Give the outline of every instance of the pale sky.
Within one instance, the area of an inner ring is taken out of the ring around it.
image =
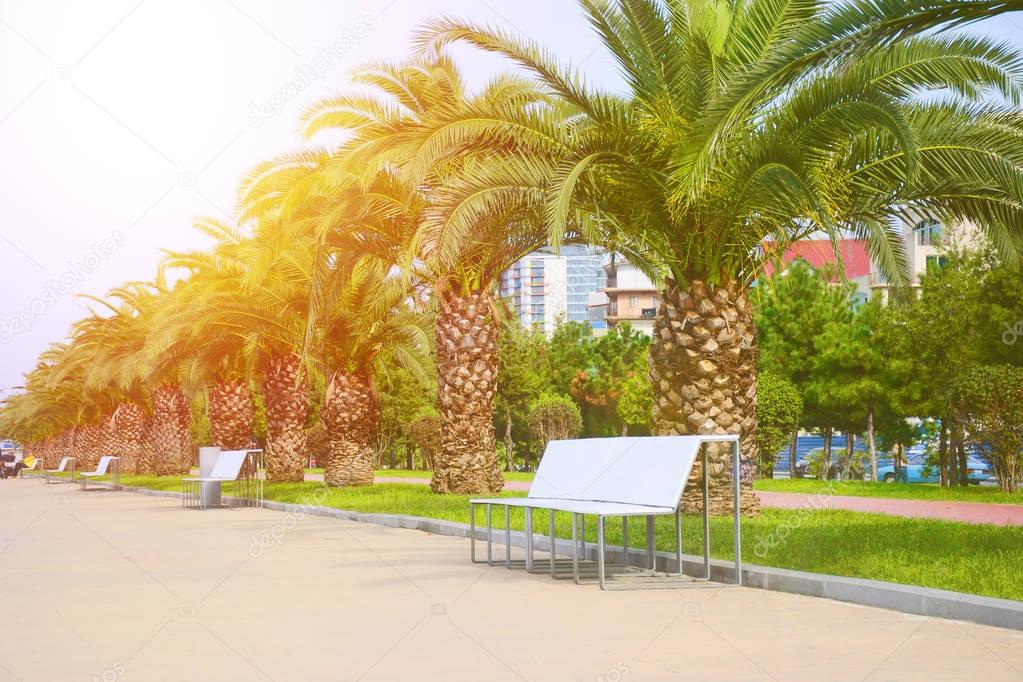
[[[162,250],[200,248],[209,242],[190,226],[198,215],[226,216],[232,211],[237,179],[256,162],[299,145],[296,122],[304,107],[344,87],[347,71],[370,59],[397,60],[407,55],[409,34],[427,18],[444,15],[474,19],[529,36],[551,47],[562,59],[581,66],[593,83],[615,89],[621,81],[572,0],[187,0],[0,0],[0,355],[0,398],[17,385],[49,342],[64,339],[71,323],[86,314],[86,303],[74,294],[101,294],[126,280],[151,279]],[[464,48],[457,53],[473,85],[479,86],[503,66],[498,59]],[[975,27],[1023,46],[1023,19],[1013,16]]]

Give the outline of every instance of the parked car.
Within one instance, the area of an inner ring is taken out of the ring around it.
[[[928,463],[926,458],[923,454],[909,452],[906,457],[904,466],[895,467],[893,462],[887,462],[878,469],[879,480],[886,482],[927,483],[940,483],[940,473],[937,466]],[[977,485],[990,477],[990,469],[984,461],[971,455],[967,461],[968,479],[971,484]]]
[[[816,464],[823,460],[823,448],[813,448],[805,458],[800,458],[796,464],[796,478],[816,477],[818,468]],[[831,453],[832,457],[827,476],[828,480],[841,479],[842,465],[841,459],[845,454],[844,449],[840,450],[833,448]],[[862,451],[856,450],[853,455],[854,459],[848,476],[849,480],[862,480],[864,476],[863,460],[865,455]]]

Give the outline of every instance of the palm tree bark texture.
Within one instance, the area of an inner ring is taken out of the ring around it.
[[[248,447],[252,436],[251,426],[254,414],[253,403],[247,382],[243,379],[216,382],[209,390],[209,413],[212,444],[226,450],[236,450]]]
[[[301,366],[301,359],[294,352],[269,356],[265,364],[263,374],[263,394],[266,411],[268,435],[264,460],[266,468],[267,480],[275,482],[300,482],[304,480],[306,460],[306,436],[305,427],[309,409],[308,376]]]
[[[190,470],[192,461],[192,443],[190,430],[191,414],[187,398],[179,386],[166,384],[156,389],[153,394],[154,412],[152,422],[153,443],[154,449],[151,465],[154,472],[158,475],[187,474]]]
[[[503,487],[504,479],[497,459],[493,411],[499,365],[498,342],[499,331],[491,300],[480,291],[465,295],[440,296],[436,327],[438,379],[438,394],[442,425],[441,447],[435,459],[431,488],[438,493],[474,494],[499,492]]]
[[[374,452],[374,439],[378,428],[380,412],[377,396],[368,375],[338,372],[332,378],[327,388],[321,416],[327,434],[328,450],[324,480],[328,486],[349,486],[372,485],[374,480],[373,456]]]
[[[657,435],[716,434],[740,434],[741,470],[741,508],[744,514],[759,513],[759,501],[752,490],[755,457],[754,440],[756,417],[757,364],[756,331],[747,291],[734,281],[717,286],[695,280],[685,289],[668,280],[654,324],[650,358],[650,372],[654,395],[654,428]],[[730,444],[706,444],[710,483],[710,513],[729,514],[733,504]],[[702,510],[702,464],[698,461],[686,486],[683,498],[683,510],[688,513]]]

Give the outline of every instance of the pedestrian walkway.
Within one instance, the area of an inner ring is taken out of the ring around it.
[[[0,654],[0,681],[129,680],[297,680],[559,682],[574,680],[813,682],[1018,681],[1023,677],[1023,633],[788,594],[733,587],[673,591],[610,592],[514,570],[470,564],[467,539],[296,514],[244,508],[200,512],[181,509],[179,500],[103,490],[85,492],[30,479],[0,483],[0,579],[5,586]]]
[[[788,509],[838,509],[914,518],[928,518],[980,524],[1009,525],[1023,525],[1023,505],[941,501],[914,500],[816,494],[785,493],[757,491],[757,495],[764,506]]]

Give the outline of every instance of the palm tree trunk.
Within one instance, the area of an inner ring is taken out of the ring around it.
[[[75,446],[76,470],[85,471],[94,470],[98,464],[101,439],[100,427],[93,425],[86,425],[78,428]]]
[[[710,434],[741,434],[740,500],[743,513],[759,513],[759,500],[751,491],[757,453],[754,442],[756,419],[756,330],[747,293],[737,282],[716,286],[694,280],[687,289],[668,280],[654,325],[650,357],[650,372],[654,395],[653,417],[655,433],[659,435]],[[730,513],[733,502],[730,445],[706,444],[710,485],[710,512],[714,514]],[[702,509],[702,465],[698,462],[691,475],[683,497],[683,511],[694,512]]]
[[[305,426],[309,408],[308,381],[306,373],[301,369],[301,360],[295,353],[272,355],[265,364],[263,375],[263,388],[268,430],[265,458],[267,480],[277,482],[300,482],[304,479],[306,457],[306,437]]]
[[[125,401],[118,405],[110,421],[110,427],[113,432],[112,438],[115,444],[115,452],[111,453],[117,455],[120,459],[119,465],[121,473],[140,473],[140,459],[142,455],[142,444],[146,427],[146,417],[141,407],[133,401]]]
[[[483,293],[475,292],[466,296],[441,297],[436,323],[439,404],[442,424],[441,448],[435,459],[431,488],[438,493],[477,494],[499,492],[505,483],[496,454],[493,409],[499,364],[498,345],[498,329],[491,301]]]
[[[150,417],[144,415],[144,422],[135,471],[136,474],[151,474],[155,473],[156,450],[154,431],[154,420]]]
[[[324,479],[328,486],[351,486],[372,485],[374,480],[373,445],[377,438],[380,414],[379,402],[370,378],[366,375],[337,372],[327,386],[321,417],[327,433],[328,451]]]
[[[152,425],[154,452],[152,468],[157,475],[187,474],[191,469],[192,445],[190,429],[191,417],[188,401],[180,386],[165,384],[156,389],[153,395],[154,411]]]
[[[254,414],[253,402],[247,383],[244,379],[216,382],[209,390],[209,411],[212,445],[220,447],[225,450],[238,450],[249,446],[252,434],[251,426]]]

